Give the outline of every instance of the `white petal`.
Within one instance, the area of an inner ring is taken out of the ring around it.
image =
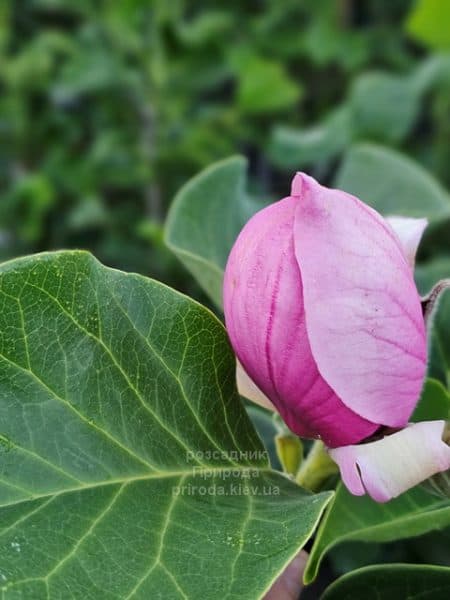
[[[397,235],[400,241],[405,257],[412,268],[414,268],[416,253],[424,231],[429,222],[424,218],[410,218],[393,216],[385,219]]]
[[[236,374],[236,379],[238,391],[240,395],[269,410],[277,412],[275,407],[260,389],[256,385],[246,372],[240,363],[237,361]]]
[[[376,502],[385,502],[397,496],[437,473],[450,469],[450,448],[442,439],[445,421],[431,421],[412,424],[402,430],[371,443],[341,447],[329,451],[332,458],[339,465],[344,483],[352,494],[363,495],[365,490]]]

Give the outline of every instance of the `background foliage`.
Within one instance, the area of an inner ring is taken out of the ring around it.
[[[337,0],[265,0],[196,2],[187,0],[4,0],[0,5],[0,259],[6,259],[28,253],[59,248],[86,248],[108,265],[150,275],[219,307],[221,270],[231,241],[221,234],[223,220],[213,221],[219,206],[232,234],[258,205],[285,196],[294,170],[303,168],[321,181],[352,191],[382,212],[427,216],[431,223],[420,252],[416,280],[424,294],[438,278],[450,275],[450,16],[447,4],[438,0]],[[312,559],[323,560],[318,587],[340,574],[371,563],[408,562],[450,565],[447,529],[410,540],[395,541],[388,535],[342,534],[322,529]],[[441,303],[432,337],[428,395],[448,399],[450,294]],[[210,207],[210,213],[200,209],[183,231],[175,227],[174,210],[167,234],[170,246],[200,281],[202,290],[164,244],[163,225],[169,206],[178,189],[202,168],[238,152],[248,158],[248,172],[241,158],[223,162],[179,193],[176,211],[187,197]],[[347,507],[345,494],[341,490],[332,511]],[[377,520],[369,506],[364,532]],[[428,505],[418,516],[428,524]],[[434,527],[416,528],[416,535]]]
[[[34,251],[65,247],[87,247],[107,264],[156,276],[191,292],[192,285],[163,246],[161,223],[175,191],[193,174],[212,162],[239,151],[250,159],[250,186],[256,192],[274,198],[285,193],[293,170],[303,167],[327,184],[351,143],[370,140],[398,149],[418,160],[444,184],[449,184],[450,66],[444,51],[450,44],[445,18],[436,8],[439,2],[383,1],[272,0],[222,1],[106,0],[6,0],[1,3],[0,120],[2,151],[0,166],[0,245],[3,259]]]

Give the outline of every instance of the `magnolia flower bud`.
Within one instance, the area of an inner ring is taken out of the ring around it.
[[[345,473],[352,459],[359,484],[344,476],[344,481],[352,492],[360,494],[366,490],[374,497],[385,500],[395,494],[376,494],[361,473],[360,456],[349,450],[384,427],[402,429],[407,425],[421,392],[426,369],[426,334],[421,302],[413,277],[414,258],[426,221],[422,219],[385,218],[356,198],[344,192],[323,187],[307,175],[298,172],[293,181],[291,195],[258,212],[243,228],[229,256],[224,278],[224,311],[228,334],[239,361],[253,383],[252,396],[257,388],[274,405],[292,431],[303,437],[321,438],[329,448],[348,446],[345,453]],[[450,457],[442,455],[442,445],[436,443],[429,446],[440,453],[435,463],[428,457],[426,479],[432,462],[440,470],[450,467]],[[405,489],[420,477],[417,473],[405,483]],[[409,448],[414,428],[410,428],[407,436]],[[438,427],[428,429],[429,434],[436,436]],[[331,455],[341,465],[339,452]],[[382,461],[371,462],[382,470]]]

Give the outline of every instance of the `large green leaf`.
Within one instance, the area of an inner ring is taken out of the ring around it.
[[[417,163],[396,151],[383,147],[371,144],[360,144],[351,148],[345,157],[334,181],[335,187],[342,189],[355,195],[383,214],[387,215],[392,214],[415,217],[427,217],[432,220],[448,217],[450,213],[450,198],[446,190],[428,173]]]
[[[189,181],[178,193],[169,212],[166,228],[166,241],[168,245],[194,276],[219,308],[222,304],[222,290],[223,272],[229,252],[241,228],[257,208],[245,191],[246,175],[246,160],[242,157],[236,156],[214,164]]]
[[[222,325],[211,313],[193,301],[156,282],[103,267],[86,252],[62,252],[11,261],[0,268],[0,412],[1,420],[0,475],[0,530],[2,558],[0,576],[3,598],[106,598],[259,598],[312,533],[330,494],[310,495],[270,468],[265,452],[239,401],[234,382],[234,360]]]
[[[313,546],[305,573],[305,582],[309,583],[316,577],[321,561],[327,552],[341,542],[355,541],[376,542],[386,542],[415,536],[450,525],[450,500],[446,501],[433,496],[418,487],[385,504],[379,504],[366,496],[361,497],[353,496],[340,483],[334,501],[321,524]]]
[[[333,583],[322,596],[322,600],[353,600],[358,597],[367,600],[375,600],[392,598],[414,600],[447,600],[450,595],[450,568],[427,565],[395,564],[366,567],[345,575]]]

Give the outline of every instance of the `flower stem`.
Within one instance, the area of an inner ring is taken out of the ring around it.
[[[303,459],[303,446],[300,438],[291,434],[278,434],[275,438],[275,444],[278,458],[283,468],[283,471],[290,475],[295,476]]]
[[[306,458],[302,463],[296,475],[296,482],[303,487],[314,492],[320,490],[322,486],[329,477],[339,472],[338,467],[330,457],[323,442],[316,440],[313,444],[311,449]]]

